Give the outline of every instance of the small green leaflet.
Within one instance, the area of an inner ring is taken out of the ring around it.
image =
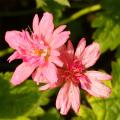
[[[103,0],[102,5],[102,12],[98,13],[95,20],[93,21],[92,26],[93,28],[97,28],[94,34],[93,35],[93,39],[98,42],[99,42],[101,47],[101,51],[104,52],[108,50],[113,50],[120,45],[120,10],[119,12],[120,1],[118,0],[115,1],[117,2],[110,0],[112,1],[108,0]]]

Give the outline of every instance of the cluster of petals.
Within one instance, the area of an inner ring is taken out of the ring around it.
[[[9,62],[13,61],[15,59],[22,59],[23,62],[16,68],[11,80],[11,83],[14,85],[18,85],[24,81],[31,75],[32,75],[33,80],[38,84],[41,82],[53,83],[57,81],[58,79],[57,74],[57,70],[56,65],[61,67],[63,64],[61,60],[59,59],[60,53],[58,50],[58,48],[62,46],[67,40],[69,37],[70,32],[68,31],[64,31],[64,30],[66,27],[66,25],[62,25],[55,29],[54,27],[53,20],[53,15],[47,12],[45,13],[44,14],[40,21],[39,18],[37,14],[34,16],[32,27],[33,28],[33,32],[31,32],[31,35],[27,30],[17,31],[18,30],[7,31],[5,35],[5,39],[11,48],[15,49],[15,52],[8,58]]]
[[[80,107],[80,89],[82,89],[89,93],[89,94],[94,96],[97,97],[106,98],[110,96],[111,90],[110,88],[104,85],[102,81],[111,79],[111,75],[108,74],[103,72],[92,70],[87,70],[87,69],[95,64],[98,59],[100,55],[100,51],[99,44],[95,42],[94,42],[86,47],[86,40],[83,38],[82,38],[79,43],[75,52],[72,44],[69,40],[67,46],[64,45],[61,49],[61,59],[64,63],[64,64],[63,68],[60,68],[59,71],[59,79],[57,83],[53,84],[47,84],[41,87],[40,89],[43,90],[50,88],[59,87],[57,86],[62,86],[58,94],[56,101],[56,108],[59,109],[61,114],[66,115],[68,112],[71,107],[76,113],[79,111]]]
[[[18,85],[25,81],[31,74],[34,81],[38,84],[45,83],[45,85],[41,86],[40,89],[41,90],[51,89],[56,87],[61,86],[61,87],[56,100],[56,107],[60,112],[61,114],[66,115],[71,108],[77,113],[80,108],[80,89],[83,89],[91,95],[98,97],[107,98],[111,94],[111,89],[103,84],[103,80],[110,80],[112,77],[108,74],[103,72],[92,70],[86,70],[95,64],[98,59],[100,55],[100,48],[98,43],[94,42],[86,47],[86,42],[85,37],[81,39],[75,51],[73,45],[69,39],[67,46],[65,44],[70,35],[70,31],[65,31],[66,25],[62,25],[55,29],[54,27],[52,14],[45,12],[40,21],[37,13],[34,17],[32,26],[33,30],[30,34],[27,30],[17,31],[18,30],[7,31],[5,35],[5,39],[11,48],[15,49],[15,52],[8,58],[9,62],[10,62],[16,59],[22,59],[23,62],[16,68],[11,80],[12,85]]]

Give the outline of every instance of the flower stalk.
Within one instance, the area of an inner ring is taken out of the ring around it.
[[[103,7],[99,4],[98,4],[91,6],[78,11],[78,12],[75,13],[68,18],[65,19],[60,22],[60,24],[66,24],[71,22],[81,17],[82,16],[92,12],[94,12],[99,10]]]

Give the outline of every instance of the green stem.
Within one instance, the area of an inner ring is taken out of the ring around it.
[[[87,14],[93,12],[100,10],[102,8],[100,4],[96,4],[96,5],[91,6],[78,11],[79,12],[74,13],[73,15],[68,18],[61,21],[60,24],[66,24],[77,19],[82,16]]]

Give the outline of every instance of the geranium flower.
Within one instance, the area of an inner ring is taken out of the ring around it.
[[[95,64],[100,55],[99,44],[95,42],[94,42],[90,45],[86,47],[86,41],[83,37],[79,43],[75,52],[72,44],[69,40],[67,47],[65,46],[62,48],[61,53],[61,59],[63,60],[64,64],[63,68],[61,69],[59,69],[59,79],[57,83],[53,84],[46,84],[46,85],[41,87],[40,89],[43,90],[50,88],[53,88],[63,84],[63,85],[58,94],[56,102],[56,108],[59,109],[61,114],[66,115],[71,107],[75,112],[78,112],[80,107],[80,88],[86,91],[91,95],[98,97],[106,98],[109,97],[111,90],[111,89],[105,86],[101,81],[108,80],[112,79],[111,78],[111,76],[105,73],[93,70],[87,70],[87,69]]]
[[[34,19],[33,20],[33,31],[30,36],[29,31],[25,30],[19,31],[15,30],[11,31],[7,31],[5,37],[6,42],[8,43],[10,47],[16,50],[9,58],[9,62],[10,62],[15,59],[22,59],[23,61],[16,69],[12,77],[11,82],[13,85],[17,85],[21,83],[25,80],[32,74],[32,76],[35,82],[38,84],[43,81],[46,81],[52,83],[57,81],[58,80],[57,75],[57,70],[55,65],[62,66],[63,64],[61,60],[59,58],[60,52],[59,54],[58,48],[62,46],[67,40],[69,37],[70,32],[68,31],[63,31],[66,27],[66,25],[62,25],[56,29],[54,31],[53,16],[49,13],[47,12],[43,14],[43,16],[40,21],[38,15],[35,15]]]

